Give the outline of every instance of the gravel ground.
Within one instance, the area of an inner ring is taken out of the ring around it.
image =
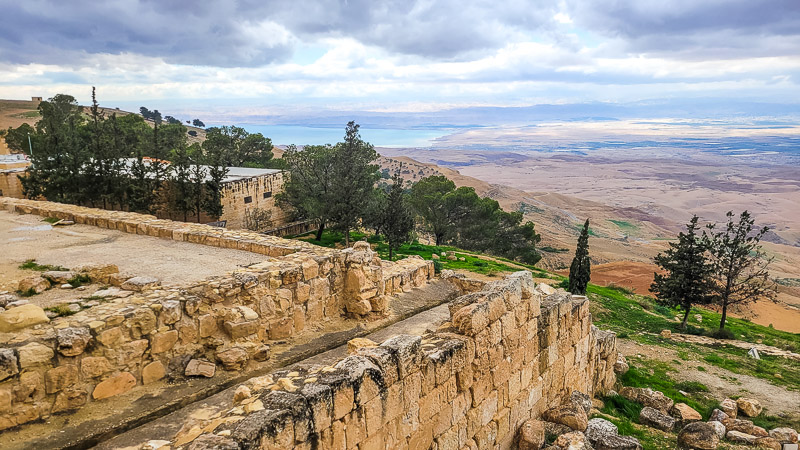
[[[152,276],[161,280],[163,284],[182,284],[197,281],[210,276],[224,274],[237,268],[268,259],[263,255],[231,249],[225,249],[146,236],[136,235],[84,225],[52,227],[36,215],[21,215],[0,211],[0,290],[14,291],[18,280],[36,273],[29,270],[21,270],[17,267],[26,260],[34,259],[40,264],[58,265],[69,268],[91,263],[118,265],[120,272],[137,276]],[[50,304],[50,296],[64,297],[67,292],[56,289],[30,298]]]

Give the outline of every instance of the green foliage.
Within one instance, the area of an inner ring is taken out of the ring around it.
[[[77,313],[79,311],[74,311],[70,309],[68,304],[61,304],[57,305],[44,308],[45,311],[51,312],[56,314],[57,316],[62,317],[70,316]]]
[[[437,245],[450,244],[467,250],[481,252],[501,256],[532,265],[540,260],[541,256],[535,247],[541,239],[532,222],[523,222],[522,212],[507,212],[500,208],[499,203],[492,199],[479,197],[471,187],[462,187],[456,188],[454,183],[443,176],[432,176],[424,178],[412,186],[410,194],[410,203],[421,220],[423,227],[434,235]]]
[[[60,219],[53,217],[47,217],[41,220],[43,221],[51,224],[55,224],[55,223],[60,221],[62,219]]]
[[[638,226],[635,225],[629,222],[621,220],[610,220],[610,221],[622,230],[627,231],[633,231],[638,229]]]
[[[24,291],[17,291],[17,294],[22,297],[30,297],[35,295],[38,293],[32,288],[30,288]]]
[[[90,284],[91,280],[89,276],[85,274],[78,274],[66,281],[70,285],[74,288],[78,287],[85,284]]]
[[[24,123],[16,128],[8,128],[4,138],[9,149],[15,152],[22,153],[29,153],[29,146],[28,135],[35,135],[36,131],[32,126],[26,123]],[[39,115],[39,111],[35,111],[37,115]]]
[[[711,336],[717,339],[735,339],[736,337],[734,333],[730,330],[725,328],[714,331]]]
[[[385,207],[382,220],[382,228],[389,250],[389,259],[391,260],[394,252],[401,245],[409,241],[412,232],[414,228],[414,218],[410,209],[407,204],[406,197],[402,187],[403,181],[399,174],[395,174],[392,186],[386,198]]]
[[[588,252],[588,243],[589,219],[587,219],[578,240],[576,252],[571,264],[569,274],[568,291],[575,295],[585,295],[587,286],[590,279],[590,269],[591,263]]]
[[[540,251],[551,253],[567,253],[569,250],[565,248],[557,248],[550,246],[544,246],[539,248]]]
[[[655,257],[654,262],[667,273],[665,274],[655,273],[651,289],[656,295],[657,300],[660,304],[671,307],[677,307],[683,311],[683,320],[680,328],[686,328],[689,315],[693,306],[711,303],[713,298],[712,293],[714,287],[712,277],[714,267],[707,259],[705,254],[709,249],[709,242],[696,233],[699,229],[698,218],[695,214],[686,227],[686,232],[679,232],[678,241],[669,243],[669,249]]]
[[[732,212],[727,212],[727,223],[722,231],[713,232],[714,227],[710,226],[710,248],[713,259],[713,272],[715,280],[714,290],[715,300],[722,308],[722,314],[719,324],[720,331],[725,328],[728,307],[750,303],[759,300],[775,300],[777,293],[776,285],[770,278],[768,268],[773,259],[767,257],[759,243],[769,230],[768,226],[758,230],[754,229],[754,220],[746,209],[740,215],[737,222]]]
[[[70,269],[59,266],[44,264],[44,265],[36,263],[34,259],[27,260],[19,266],[19,269],[24,270],[31,270],[43,272],[46,271],[66,271]]]

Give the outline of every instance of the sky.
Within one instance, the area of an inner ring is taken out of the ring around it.
[[[676,101],[704,98],[732,98],[763,103],[800,104],[800,0],[581,0],[429,1],[407,0],[239,0],[194,1],[182,0],[0,0],[0,98],[23,98],[68,93],[87,103],[94,85],[102,104],[135,105],[146,101],[164,111],[210,108],[274,114],[321,110],[353,110],[377,112],[427,112],[477,106],[525,106],[542,104],[623,103],[660,99]]]

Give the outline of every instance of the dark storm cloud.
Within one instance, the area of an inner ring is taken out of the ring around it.
[[[625,43],[625,50],[646,53],[670,53],[691,59],[716,58],[722,59],[755,56],[795,56],[800,54],[800,1],[795,0],[567,0],[568,10],[576,25],[605,36],[621,38]]]
[[[330,37],[350,37],[364,44],[381,48],[389,53],[444,61],[473,60],[515,41],[545,39],[572,53],[581,45],[559,31],[553,19],[562,1],[556,0],[525,1],[405,0],[238,0],[215,1],[145,0],[90,1],[82,0],[2,0],[3,19],[0,28],[0,61],[21,64],[34,62],[78,66],[96,63],[91,55],[126,53],[161,58],[168,63],[225,67],[255,67],[290,59],[297,43]],[[620,39],[605,52],[666,53],[685,59],[712,59],[772,55],[797,55],[800,51],[800,0],[566,0],[567,10],[578,30]]]
[[[221,66],[258,66],[287,59],[291,54],[296,40],[326,37],[347,37],[397,53],[440,59],[454,59],[479,51],[501,47],[513,33],[532,31],[548,21],[555,12],[552,7],[533,8],[523,1],[463,3],[457,0],[438,2],[396,0],[392,1],[252,1],[202,2],[134,0],[101,2],[93,1],[27,0],[5,5],[3,25],[0,29],[0,60],[15,63],[42,62],[61,64],[81,63],[87,55],[101,53],[118,54],[124,52],[159,57],[170,63]],[[261,28],[261,24],[270,22],[288,30],[288,36],[281,36],[280,27]]]

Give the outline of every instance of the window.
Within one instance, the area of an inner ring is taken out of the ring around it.
[[[244,202],[245,204],[252,203],[252,198],[251,196],[247,196],[244,198]]]
[[[269,192],[264,192],[263,194],[263,198],[270,198],[272,196],[272,192],[268,191]]]

